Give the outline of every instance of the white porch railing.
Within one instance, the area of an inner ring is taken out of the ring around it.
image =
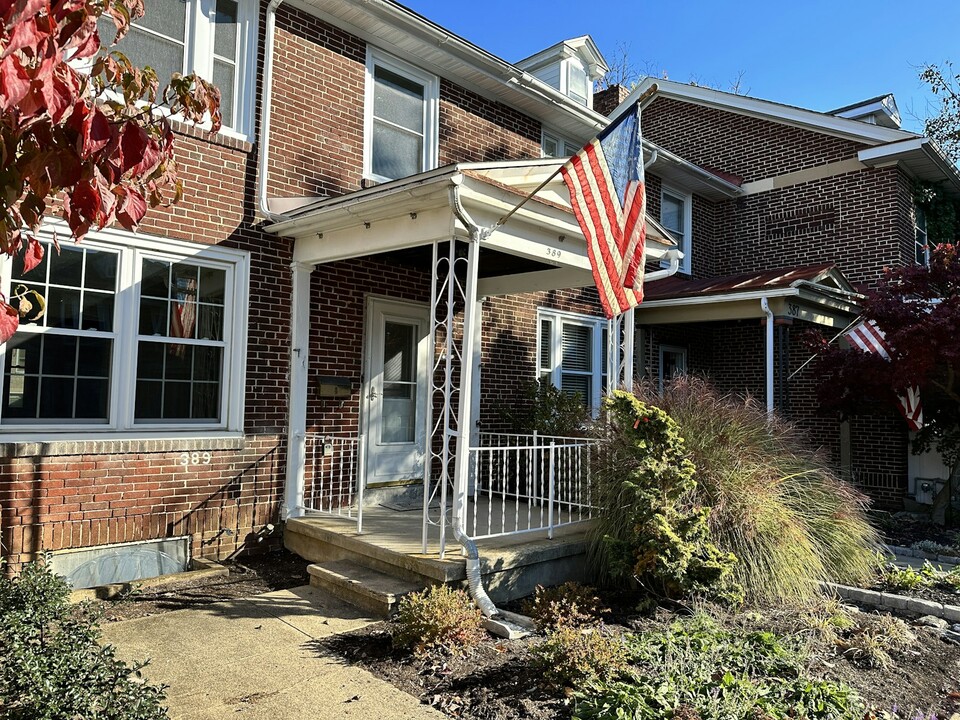
[[[545,530],[552,539],[554,528],[589,520],[593,513],[590,497],[590,452],[594,441],[584,438],[488,433],[480,433],[480,447],[470,447],[470,484],[466,515],[467,533],[475,539],[512,535]]]
[[[356,520],[358,532],[362,532],[364,451],[364,437],[315,433],[306,433],[304,437],[305,449],[304,507],[307,511],[352,519]]]

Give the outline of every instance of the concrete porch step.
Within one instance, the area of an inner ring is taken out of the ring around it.
[[[385,574],[348,560],[312,564],[308,566],[311,585],[323,589],[346,602],[385,618],[389,617],[395,612],[398,601],[405,595],[423,589],[424,585],[413,583]]]

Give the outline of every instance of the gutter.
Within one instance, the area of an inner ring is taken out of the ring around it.
[[[286,215],[270,212],[267,194],[268,166],[268,151],[271,117],[272,91],[272,80],[274,60],[276,13],[283,0],[271,0],[266,9],[265,20],[264,61],[261,83],[258,153],[258,203],[260,212],[270,220],[274,222],[285,219]]]

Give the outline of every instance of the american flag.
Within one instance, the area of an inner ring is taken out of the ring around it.
[[[638,305],[642,300],[645,245],[645,195],[639,101],[570,159],[561,169],[561,174],[569,190],[573,210],[587,242],[588,253],[604,312],[611,318]]]
[[[891,348],[887,342],[884,334],[874,320],[866,320],[859,323],[847,331],[846,336],[850,341],[864,352],[875,353],[889,361]],[[911,430],[917,431],[923,427],[922,408],[919,387],[910,387],[905,390],[905,394],[898,396],[898,407]]]

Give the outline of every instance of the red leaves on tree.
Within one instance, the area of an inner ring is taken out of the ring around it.
[[[176,171],[170,113],[192,122],[209,121],[214,132],[220,128],[219,91],[197,76],[175,74],[162,91],[155,72],[134,67],[123,54],[106,52],[96,26],[101,13],[113,18],[119,40],[144,12],[143,0],[105,0],[104,4],[75,0],[0,0],[0,253],[24,253],[24,268],[31,269],[42,259],[42,247],[32,233],[38,229],[51,201],[58,196],[73,239],[80,241],[92,227],[102,228],[116,221],[129,230],[138,227],[149,205],[164,204],[164,190],[170,188],[174,203],[181,193]],[[0,297],[0,343],[5,342],[16,328],[16,312]],[[88,65],[82,72],[77,61],[86,60]],[[168,112],[156,112],[156,105],[163,105]]]

